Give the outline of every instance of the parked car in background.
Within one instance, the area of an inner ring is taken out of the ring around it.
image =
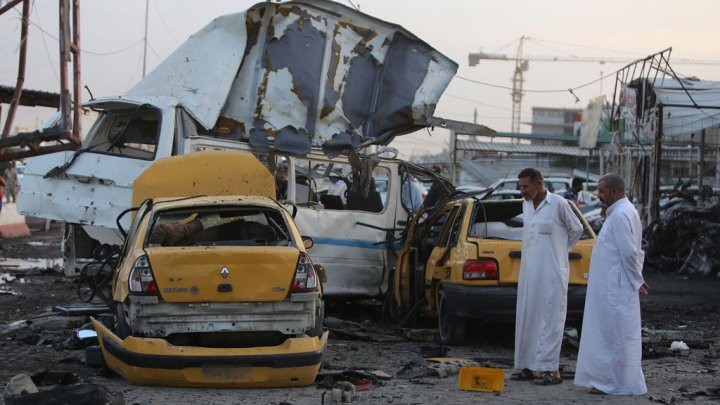
[[[472,320],[487,321],[514,322],[521,255],[522,223],[522,199],[486,200],[465,196],[459,196],[448,201],[429,217],[422,211],[418,212],[410,222],[402,250],[397,258],[390,307],[392,317],[409,319],[420,314],[437,318],[440,342],[444,344],[462,344],[467,324]],[[570,264],[567,316],[568,324],[580,325],[583,313],[590,258],[596,235],[573,203],[568,202],[583,225],[584,230],[581,238],[569,254]]]
[[[458,186],[456,187],[456,191],[466,193],[464,194],[477,195],[481,195],[485,193],[489,190],[487,187],[475,186],[461,185],[463,186]]]
[[[545,177],[544,182],[545,188],[550,191],[556,193],[561,193],[571,188],[572,178],[558,177]],[[496,190],[519,190],[519,179],[516,177],[500,178],[489,186]]]
[[[113,327],[94,321],[105,364],[120,375],[135,384],[205,387],[272,387],[309,385],[315,380],[329,334],[323,331],[324,308],[320,277],[307,251],[312,245],[312,239],[301,237],[290,212],[274,199],[275,183],[271,174],[252,154],[245,152],[207,151],[160,160],[152,165],[135,180],[133,199],[139,202],[115,271],[112,284]]]
[[[561,194],[571,189],[573,177],[546,177],[544,180],[544,185],[546,189],[557,194]],[[519,181],[517,177],[509,177],[496,180],[490,187],[497,191],[510,190],[519,190]],[[596,196],[591,192],[597,190],[597,182],[584,182],[582,194],[578,200],[579,206],[588,201],[587,203],[592,203],[596,200]]]
[[[501,200],[518,199],[522,199],[522,193],[518,190],[511,190],[505,189],[507,190],[502,190],[494,191],[488,196],[483,199],[492,200]]]

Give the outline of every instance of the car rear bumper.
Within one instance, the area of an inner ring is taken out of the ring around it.
[[[517,286],[471,286],[443,283],[442,290],[445,297],[448,311],[459,316],[494,321],[507,321],[514,322],[515,318],[517,297]],[[576,321],[582,318],[587,287],[583,285],[573,285],[568,287],[568,300],[566,321]]]
[[[130,337],[122,340],[97,320],[92,321],[98,337],[106,365],[126,379],[134,384],[191,387],[278,387],[303,386],[312,384],[320,367],[328,336],[327,330],[321,337],[309,337],[291,338],[276,346],[244,348],[216,348],[181,346],[174,346],[161,339]]]
[[[298,334],[307,332],[314,327],[319,307],[323,305],[318,292],[307,295],[307,299],[294,301],[290,300],[271,302],[218,302],[196,303],[174,303],[159,301],[157,297],[130,296],[127,311],[130,325],[133,325],[133,330],[146,336],[164,337],[177,333],[206,333],[216,331],[228,332],[233,331],[243,332],[250,331],[275,331],[285,334]]]

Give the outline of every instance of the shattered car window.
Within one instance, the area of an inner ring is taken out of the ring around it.
[[[148,233],[146,247],[171,246],[255,246],[261,245],[287,246],[292,243],[291,235],[282,213],[278,210],[265,207],[228,207],[220,209],[214,207],[202,210],[194,209],[172,210],[162,211],[155,214]]]
[[[522,229],[523,225],[522,204],[522,200],[488,200],[484,202],[476,202],[475,214],[473,223],[468,230],[469,236],[493,239],[522,240]],[[579,239],[590,239],[593,237],[589,228],[583,223],[581,214],[579,210],[573,209],[574,214],[580,219],[583,226],[583,233]]]
[[[140,159],[152,160],[154,158],[160,126],[160,113],[153,108],[139,106],[133,109],[109,110],[101,114],[89,132],[85,145],[86,149],[95,152]]]

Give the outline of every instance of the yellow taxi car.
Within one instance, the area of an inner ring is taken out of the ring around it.
[[[275,184],[268,170],[250,153],[209,151],[163,159],[149,167],[134,183],[133,200],[139,200],[113,280],[112,295],[115,311],[113,327],[94,320],[105,364],[126,379],[136,384],[208,387],[273,387],[309,385],[314,381],[320,366],[328,335],[323,329],[323,308],[321,281],[308,253],[313,241],[301,236],[289,212],[274,199]]]
[[[449,200],[431,213],[419,211],[409,223],[403,247],[398,257],[393,277],[393,285],[390,309],[394,318],[416,316],[418,308],[425,315],[437,318],[440,341],[444,344],[463,344],[467,321],[471,319],[486,321],[514,321],[517,295],[517,286],[520,267],[522,230],[522,199],[495,200],[464,196]],[[591,253],[596,236],[575,205],[569,203],[585,228],[583,234],[569,255],[570,268],[567,322],[579,324],[582,318]]]

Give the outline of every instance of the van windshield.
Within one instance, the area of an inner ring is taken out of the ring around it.
[[[106,154],[117,155],[139,159],[150,160],[154,159],[160,128],[160,114],[158,110],[147,106],[139,106],[134,108],[105,110],[98,118],[86,138],[84,147],[89,151]]]

